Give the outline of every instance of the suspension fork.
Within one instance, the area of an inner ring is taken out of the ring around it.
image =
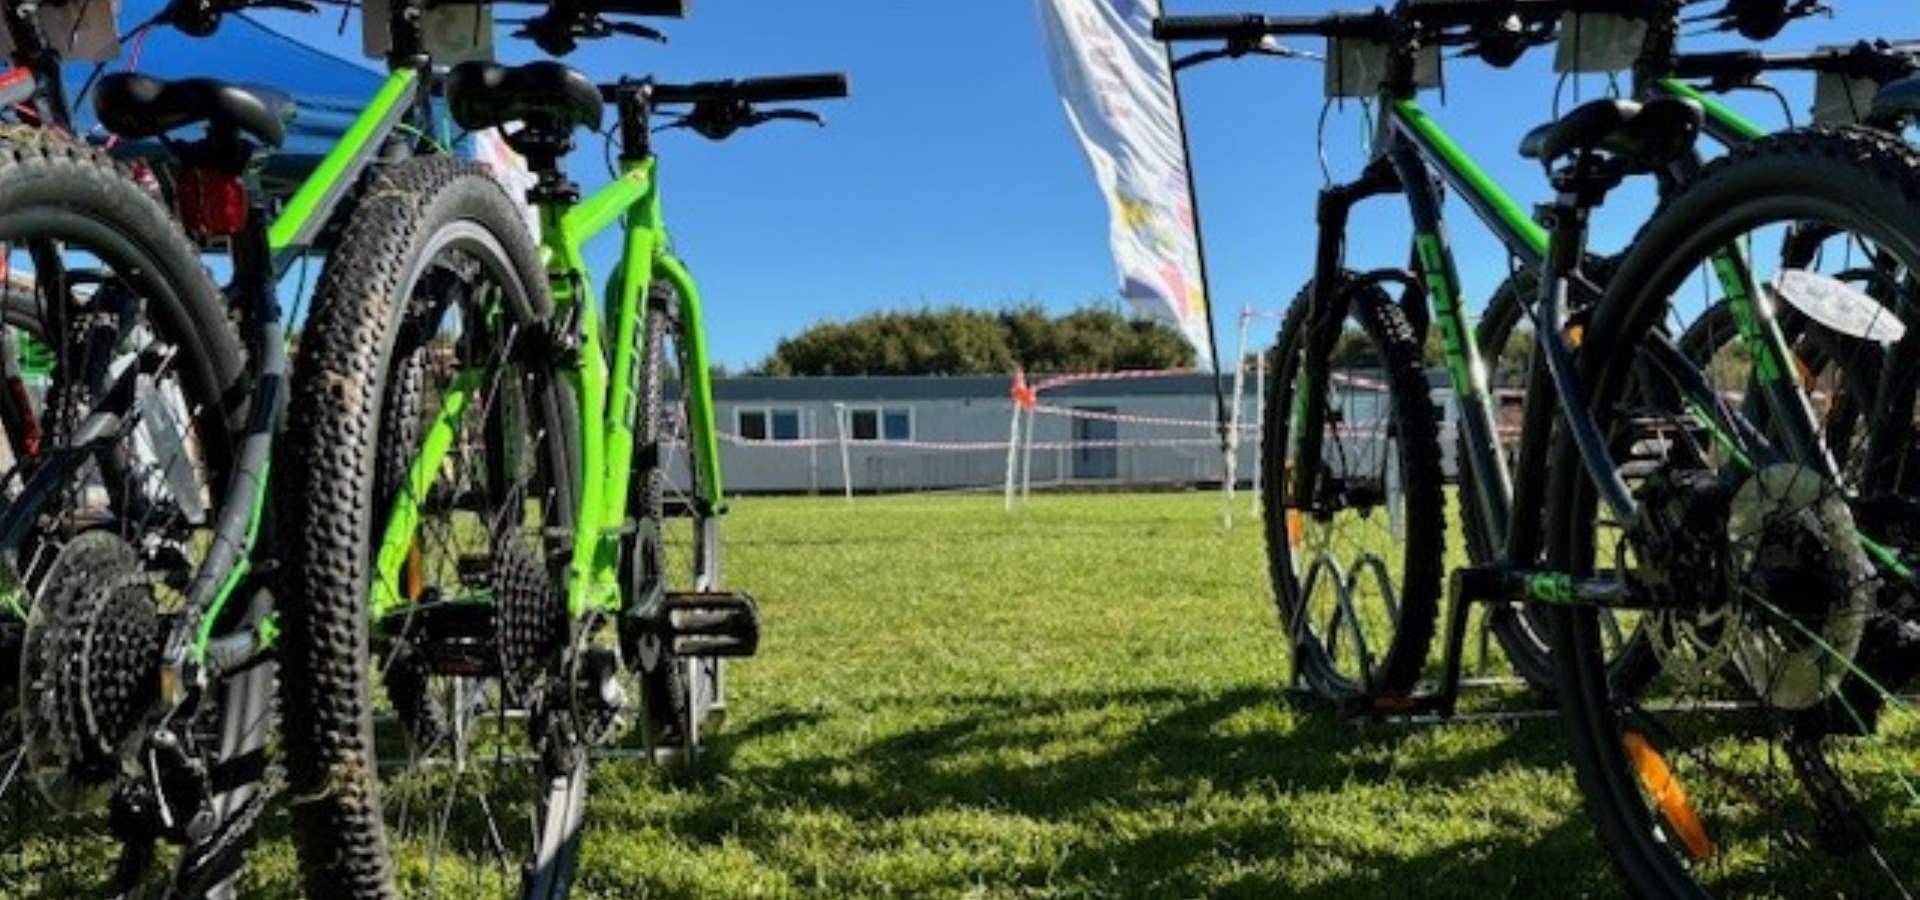
[[[1289,439],[1291,458],[1298,461],[1288,493],[1297,502],[1313,503],[1327,415],[1327,385],[1321,382],[1330,372],[1327,364],[1342,331],[1351,298],[1344,276],[1346,230],[1352,208],[1363,200],[1400,189],[1399,179],[1391,167],[1376,159],[1356,182],[1329,186],[1320,192],[1317,205],[1318,234],[1314,275],[1309,295],[1305,346],[1298,349],[1299,360],[1279,360],[1276,365],[1298,365],[1298,375],[1294,390]]]

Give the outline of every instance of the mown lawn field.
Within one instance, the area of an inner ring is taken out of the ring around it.
[[[1217,494],[1041,496],[1010,517],[995,496],[738,500],[728,524],[728,580],[761,599],[767,632],[760,656],[733,668],[730,723],[702,760],[683,771],[617,761],[596,769],[579,897],[1204,897],[1403,898],[1605,897],[1617,894],[1560,757],[1556,720],[1421,727],[1353,724],[1283,692],[1284,650],[1275,628],[1257,520],[1221,529]],[[248,896],[291,895],[296,875],[283,817],[273,818],[250,881]]]

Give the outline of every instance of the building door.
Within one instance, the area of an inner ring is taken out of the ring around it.
[[[1117,449],[1110,446],[1100,447],[1076,447],[1073,452],[1072,472],[1074,479],[1093,479],[1110,480],[1118,477]],[[1117,439],[1117,423],[1109,420],[1081,418],[1074,418],[1073,423],[1073,438],[1076,443],[1087,442],[1113,441]],[[1097,413],[1112,414],[1118,412],[1116,407],[1079,407],[1084,411]]]

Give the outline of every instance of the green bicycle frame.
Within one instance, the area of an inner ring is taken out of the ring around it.
[[[262,395],[282,395],[287,366],[284,331],[270,282],[311,250],[345,198],[411,111],[420,108],[422,82],[419,68],[395,68],[337,142],[291,196],[265,231],[265,246],[256,258],[235,253],[237,281],[255,293],[256,316],[268,332],[262,339]],[[214,548],[189,589],[189,597],[202,612],[190,648],[196,662],[205,665],[222,613],[249,576],[264,517],[272,436],[277,429],[277,411],[262,410],[243,437],[236,498],[252,492],[248,503],[230,503],[217,527]],[[241,272],[241,268],[258,268],[272,271]]]
[[[677,338],[679,373],[685,386],[691,454],[694,460],[694,502],[705,512],[720,512],[724,493],[699,291],[686,267],[669,252],[658,187],[657,158],[624,159],[620,177],[578,203],[542,201],[538,208],[554,321],[576,321],[582,342],[577,364],[561,370],[562,379],[578,400],[580,416],[581,479],[575,532],[568,567],[567,601],[571,616],[617,611],[621,604],[620,541],[626,519],[636,425],[642,402],[637,385],[647,349],[641,338],[649,286],[662,280],[678,294]],[[478,372],[464,372],[452,384],[409,472],[412,489],[397,498],[378,552],[371,608],[376,621],[403,603],[398,585],[418,525],[418,502],[450,450],[467,399],[480,382]],[[604,313],[595,305],[582,248],[588,240],[617,221],[624,221],[624,240],[615,290],[609,292]]]
[[[1494,402],[1443,220],[1438,193],[1430,187],[1428,172],[1437,172],[1524,266],[1537,268],[1548,251],[1549,234],[1410,96],[1388,101],[1389,123],[1381,154],[1360,181],[1325,191],[1320,212],[1322,258],[1316,262],[1316,284],[1334,284],[1342,267],[1334,234],[1344,229],[1350,207],[1371,196],[1402,191],[1407,197],[1414,219],[1413,258],[1415,271],[1428,296],[1468,451],[1460,464],[1473,467],[1477,490],[1462,502],[1475,502],[1495,535],[1505,535],[1514,498],[1513,478],[1505,455],[1497,452]],[[1799,395],[1799,373],[1778,323],[1759,298],[1763,297],[1740,247],[1729,247],[1717,254],[1713,267],[1768,393],[1781,396]],[[1711,135],[1729,144],[1750,140],[1765,133],[1727,108],[1679,81],[1659,81],[1661,91],[1702,102]],[[1292,444],[1297,459],[1314,458],[1320,451],[1322,404],[1306,402],[1317,390],[1310,367],[1292,410]],[[1810,432],[1786,436],[1796,451],[1822,447]],[[1293,489],[1304,497],[1312,486],[1301,482]],[[1313,474],[1304,467],[1295,477],[1309,480]],[[1340,304],[1344,298],[1321,298]]]

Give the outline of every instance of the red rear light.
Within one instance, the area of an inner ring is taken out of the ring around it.
[[[182,170],[176,179],[175,192],[181,220],[191,234],[199,238],[236,235],[246,225],[248,216],[248,199],[244,185],[238,176],[212,169],[195,168]]]
[[[35,90],[35,82],[30,70],[23,68],[0,69],[0,105],[10,106],[30,100]]]

